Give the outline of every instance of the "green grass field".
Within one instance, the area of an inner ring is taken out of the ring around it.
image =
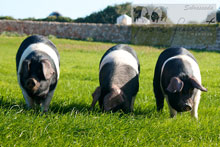
[[[157,113],[156,109],[152,83],[153,79],[154,68],[158,57],[164,48],[158,49],[158,48],[143,46],[135,46],[131,45],[137,52],[141,65],[140,84],[140,88],[134,104],[134,112],[130,114],[114,113],[102,113],[97,105],[94,111],[89,110],[92,99],[91,95],[98,85],[98,68],[100,59],[106,50],[116,44],[108,43],[91,42],[60,39],[52,39],[59,51],[61,58],[61,74],[56,91],[51,103],[48,115],[41,116],[40,110],[25,110],[25,102],[17,81],[15,62],[15,58],[18,47],[25,37],[12,37],[0,36],[0,146],[62,146],[220,146],[220,53],[216,52],[196,51],[191,51],[197,59],[200,66],[203,85],[208,89],[208,93],[202,93],[202,97],[200,103],[198,112],[199,116],[199,120],[192,119],[189,113],[178,114],[176,118],[169,118],[169,111],[166,102],[163,113]]]

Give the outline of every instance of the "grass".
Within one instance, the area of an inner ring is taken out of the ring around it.
[[[12,37],[0,36],[0,146],[99,146],[219,146],[220,142],[220,75],[220,55],[218,52],[196,51],[191,51],[197,59],[201,70],[203,85],[208,88],[208,92],[202,94],[199,109],[199,120],[197,121],[191,118],[189,113],[178,114],[176,118],[169,118],[169,111],[166,103],[163,113],[157,113],[156,110],[152,84],[153,74],[156,61],[163,48],[159,49],[152,47],[131,45],[137,52],[141,64],[140,89],[135,101],[134,112],[131,114],[122,115],[122,113],[102,113],[97,105],[95,111],[88,111],[92,100],[91,94],[98,85],[98,67],[100,59],[106,50],[115,44],[109,43],[91,42],[60,39],[52,39],[59,51],[61,58],[61,73],[59,82],[54,96],[51,103],[48,115],[41,116],[39,111],[25,110],[25,102],[17,82],[15,63],[15,57],[18,47],[25,37]]]

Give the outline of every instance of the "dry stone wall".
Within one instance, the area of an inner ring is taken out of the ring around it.
[[[60,38],[64,38],[84,40],[88,40],[103,41],[119,43],[128,43],[144,45],[155,46],[165,46],[169,47],[171,46],[180,47],[180,46],[188,48],[210,50],[220,50],[220,28],[219,24],[209,25],[149,25],[139,26],[135,25],[127,26],[123,25],[103,24],[72,23],[48,22],[22,21],[16,20],[0,20],[0,33],[5,32],[16,32],[21,34],[25,34],[29,35],[36,34],[45,35],[43,36],[53,35]]]
[[[130,42],[131,30],[132,29],[127,26],[118,25],[106,24],[97,24],[75,23],[68,23],[50,22],[46,22],[24,21],[18,21],[0,20],[0,33],[4,31],[21,33],[30,35],[33,34],[38,34],[47,36],[49,35],[53,35],[57,37],[63,38],[76,39],[84,40],[90,38],[94,40],[100,41],[119,42],[124,43],[128,43]]]
[[[198,25],[148,25],[136,26],[132,26],[132,32],[131,43],[134,44],[138,44],[155,46],[160,45],[158,46],[177,47],[181,47],[197,49],[210,50],[220,50],[220,28],[218,24],[206,25],[200,25],[196,24]]]

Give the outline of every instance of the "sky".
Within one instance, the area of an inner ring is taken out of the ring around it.
[[[27,18],[31,17],[38,18],[43,18],[47,17],[50,13],[56,11],[60,13],[64,16],[74,19],[81,17],[85,17],[94,12],[97,12],[104,9],[105,8],[109,5],[121,4],[124,3],[129,2],[133,4],[217,4],[217,8],[219,8],[220,6],[220,0],[166,0],[36,0],[0,0],[0,16],[11,16],[18,19],[19,18]]]

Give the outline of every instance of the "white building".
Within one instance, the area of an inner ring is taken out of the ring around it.
[[[132,18],[125,14],[120,16],[117,18],[117,24],[122,25],[131,25],[132,23]]]

